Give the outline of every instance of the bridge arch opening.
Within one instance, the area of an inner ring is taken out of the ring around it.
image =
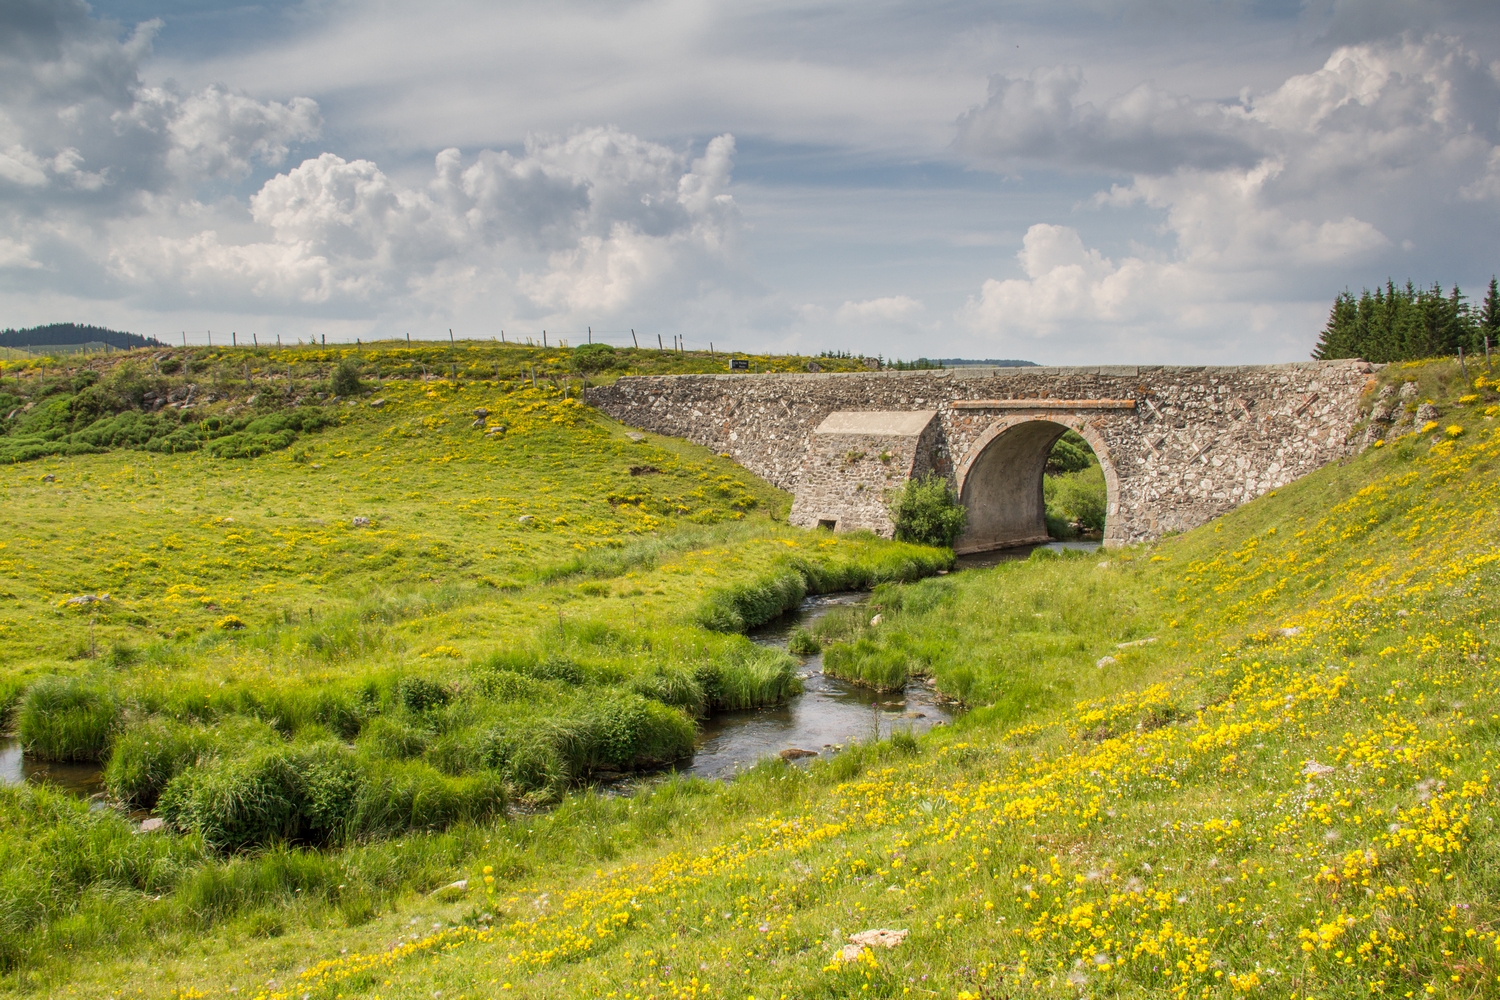
[[[965,532],[955,543],[955,552],[969,553],[1048,542],[1073,530],[1073,521],[1082,521],[1089,537],[1103,537],[1104,519],[1117,510],[1117,482],[1104,440],[1084,422],[1018,417],[999,421],[980,438],[956,471],[960,500],[969,512]],[[1049,527],[1048,494],[1054,501]],[[1048,482],[1049,458],[1056,475]]]

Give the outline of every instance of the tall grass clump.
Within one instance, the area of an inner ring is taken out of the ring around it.
[[[870,589],[885,582],[912,582],[952,566],[952,551],[927,545],[882,543],[877,545],[864,545],[853,553],[838,553],[818,558],[784,557],[772,572],[750,581],[713,590],[700,602],[695,615],[697,625],[719,632],[741,632],[768,622],[799,605],[808,594]],[[881,542],[871,534],[864,541]]]
[[[903,690],[911,677],[910,664],[906,651],[861,635],[853,643],[842,643],[829,646],[824,654],[823,673],[883,693]]]
[[[498,774],[488,772],[456,777],[443,774],[424,761],[380,761],[367,770],[355,800],[349,803],[347,833],[361,837],[395,834],[410,830],[442,830],[456,823],[480,821],[505,811],[506,795],[503,780]]]
[[[53,676],[41,679],[30,687],[21,702],[17,727],[20,740],[27,754],[44,760],[61,761],[96,761],[106,753],[119,721],[119,706],[111,694],[101,686],[79,678],[65,678]]]
[[[803,689],[794,658],[778,651],[759,647],[743,651],[737,656],[701,666],[697,675],[714,710],[741,710],[783,704]]]
[[[210,756],[227,752],[243,752],[245,748],[275,743],[280,738],[270,726],[257,720],[229,717],[213,727],[154,717],[125,729],[115,740],[104,773],[105,786],[111,797],[127,807],[148,809],[154,806],[166,785],[179,774]]]
[[[279,841],[325,843],[340,835],[366,780],[354,754],[334,743],[279,745],[258,748],[244,756],[224,761],[216,759],[198,764],[172,779],[161,792],[158,804],[162,816],[180,829],[199,833],[210,846],[229,852]]]

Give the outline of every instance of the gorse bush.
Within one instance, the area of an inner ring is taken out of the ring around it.
[[[896,492],[891,501],[890,512],[895,528],[895,537],[899,540],[934,546],[950,547],[963,531],[967,517],[967,512],[945,479],[936,475],[929,475],[909,481]]]
[[[42,678],[30,687],[21,703],[18,722],[18,735],[27,754],[46,760],[61,761],[92,761],[103,757],[119,724],[118,702],[103,687],[80,678],[53,677]]]

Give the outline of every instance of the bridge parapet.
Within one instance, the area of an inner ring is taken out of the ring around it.
[[[708,445],[797,497],[790,520],[810,527],[831,520],[839,531],[863,528],[890,533],[883,493],[911,476],[932,471],[949,478],[970,510],[970,529],[957,547],[974,550],[1035,541],[1041,528],[1041,469],[1052,443],[1069,427],[1084,435],[1101,460],[1110,492],[1105,544],[1127,544],[1190,528],[1358,449],[1349,436],[1373,367],[1358,360],[1270,366],[1033,368],[830,374],[641,376],[589,391],[589,402],[624,423]],[[923,422],[916,433],[896,416]]]

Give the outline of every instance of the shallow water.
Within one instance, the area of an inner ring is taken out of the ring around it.
[[[102,768],[97,763],[45,762],[27,758],[23,753],[20,742],[13,738],[0,738],[0,786],[12,786],[24,783],[43,784],[85,798],[103,792]]]
[[[918,733],[951,719],[951,713],[937,702],[934,691],[914,680],[904,692],[882,694],[828,677],[822,674],[822,655],[801,658],[805,692],[781,707],[716,714],[702,723],[692,761],[680,771],[701,777],[726,778],[766,757],[794,747],[828,757],[849,742],[889,737],[893,731],[909,729]],[[808,597],[799,608],[749,633],[752,641],[785,650],[791,633],[799,626],[806,627],[835,607],[862,603],[870,596],[862,592]]]
[[[1098,550],[1101,546],[1101,541],[1054,541],[1037,545],[1027,545],[976,553],[967,554],[956,557],[954,566],[955,570],[964,569],[989,568],[1004,562],[1026,560],[1036,549],[1044,549],[1054,551],[1079,551],[1090,552]]]

